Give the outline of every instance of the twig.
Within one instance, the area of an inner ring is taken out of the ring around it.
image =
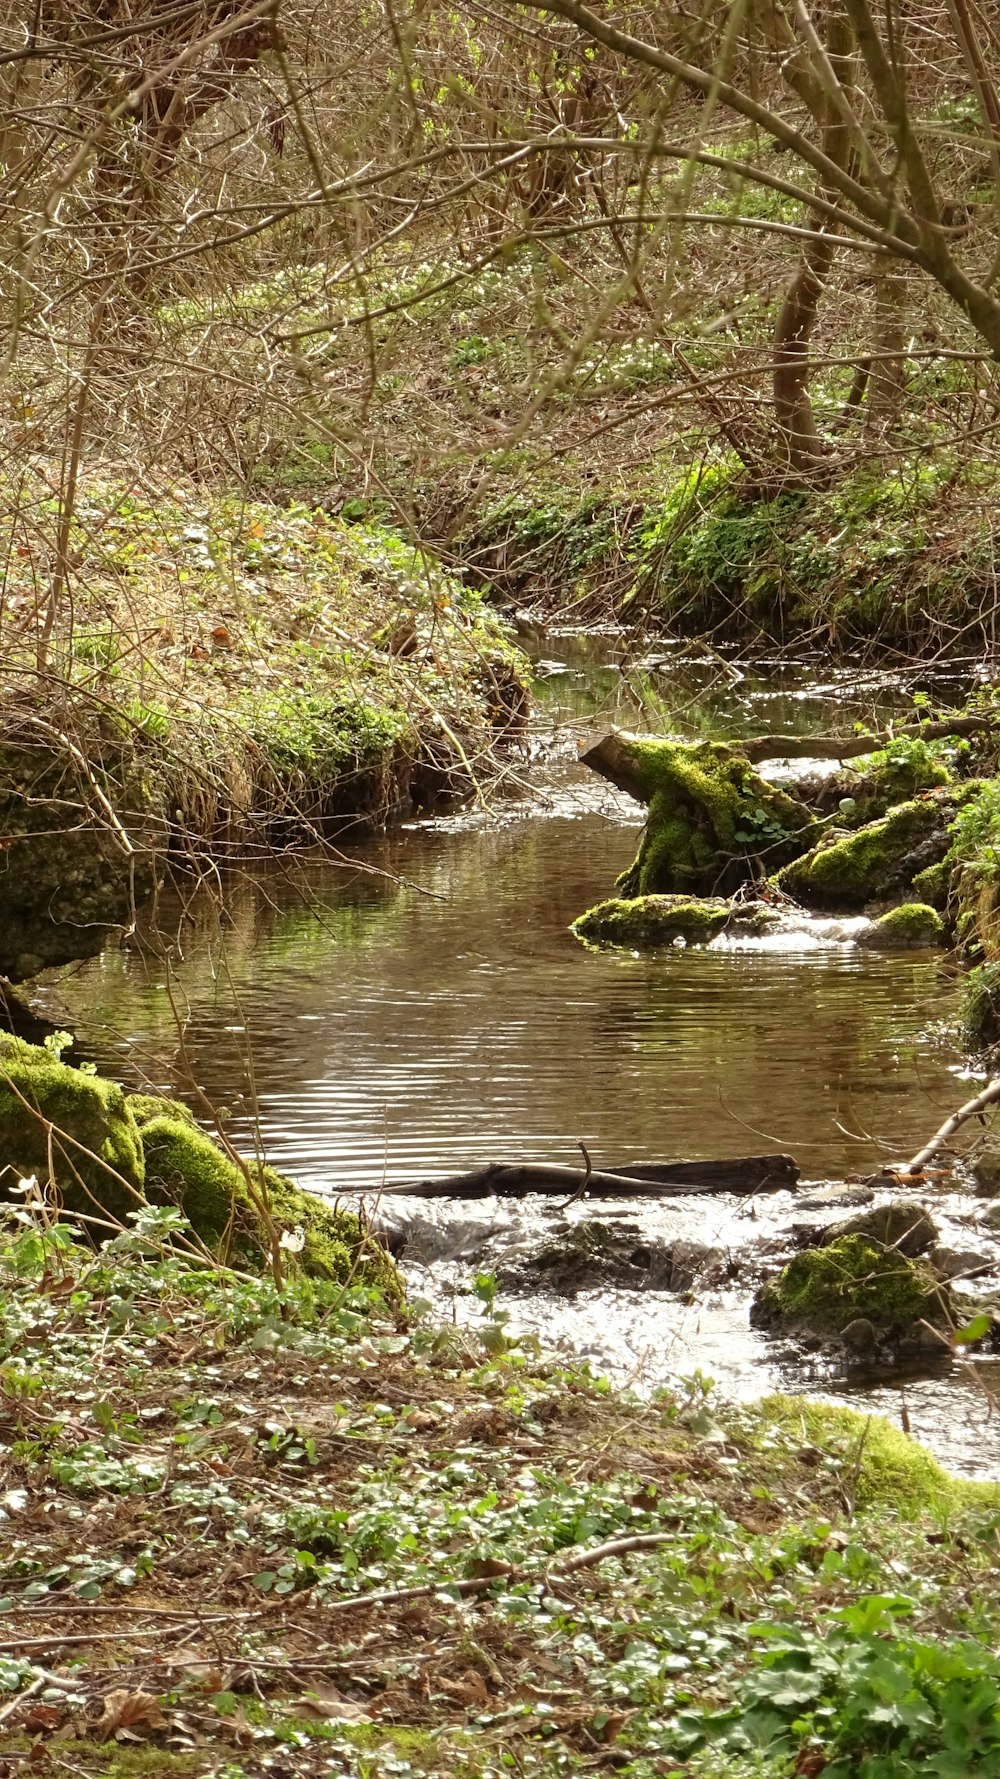
[[[590,1154],[582,1140],[579,1140],[578,1145],[583,1155],[586,1166],[586,1171],[582,1182],[574,1191],[557,1209],[564,1211],[585,1196],[594,1171]]]
[[[0,1709],[0,1723],[5,1722],[12,1717],[25,1701],[39,1692],[46,1681],[45,1675],[38,1675],[25,1690],[20,1693],[7,1705]]]
[[[992,1079],[978,1095],[950,1115],[926,1145],[901,1167],[890,1170],[900,1176],[919,1174],[925,1165],[963,1124],[1000,1099],[1000,1076]]]

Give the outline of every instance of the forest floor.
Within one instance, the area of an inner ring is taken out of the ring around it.
[[[401,1313],[327,1285],[274,1286],[192,1267],[123,1235],[97,1255],[29,1221],[9,1223],[0,1256],[3,1355],[0,1367],[0,1774],[83,1774],[89,1779],[290,1779],[616,1772],[646,1779],[813,1775],[889,1779],[914,1772],[985,1777],[1000,1772],[1000,1663],[997,1659],[1000,1488],[952,1482],[919,1447],[884,1422],[788,1398],[737,1411],[720,1407],[700,1374],[641,1400],[579,1368],[514,1345],[489,1287],[469,1328],[441,1325],[418,1303]]]

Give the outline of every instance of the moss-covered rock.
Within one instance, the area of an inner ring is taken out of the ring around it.
[[[951,877],[951,867],[947,862],[942,860],[917,873],[912,880],[911,888],[918,900],[942,914],[947,907]]]
[[[865,931],[858,935],[857,943],[865,948],[881,950],[918,949],[942,944],[944,936],[944,927],[941,917],[933,907],[919,903],[906,903],[889,911],[874,921]]]
[[[917,874],[943,859],[951,844],[948,829],[956,805],[948,789],[897,805],[888,814],[853,833],[833,830],[806,854],[778,871],[777,881],[781,889],[809,907],[833,911],[856,909],[891,898],[910,885]]]
[[[650,811],[635,861],[617,882],[627,897],[656,894],[714,895],[732,893],[751,877],[751,861],[763,858],[771,871],[801,850],[812,830],[812,818],[799,802],[760,776],[739,751],[720,743],[686,744],[629,737],[627,744],[632,781]]]
[[[812,1447],[841,1456],[844,1474],[853,1478],[852,1494],[858,1507],[892,1507],[904,1516],[915,1515],[926,1509],[972,1503],[996,1505],[1000,1494],[995,1483],[969,1482],[950,1476],[924,1447],[880,1416],[799,1396],[775,1395],[763,1399],[746,1412],[761,1441],[773,1442],[775,1435],[787,1437],[806,1449]]]
[[[840,1237],[828,1246],[806,1250],[793,1258],[776,1280],[769,1281],[758,1293],[751,1310],[751,1325],[823,1336],[839,1336],[850,1323],[862,1317],[884,1336],[900,1336],[919,1320],[941,1327],[951,1324],[951,1301],[946,1289],[928,1268],[864,1234],[851,1234]]]
[[[289,1233],[298,1245],[284,1252],[285,1265],[307,1275],[380,1288],[393,1302],[402,1299],[400,1278],[389,1255],[365,1233],[357,1216],[331,1207],[296,1186],[273,1168],[251,1161],[242,1166],[228,1156],[196,1124],[187,1110],[170,1101],[152,1101],[152,1115],[143,1118],[139,1126],[145,1158],[146,1196],[150,1203],[173,1203],[186,1216],[196,1234],[221,1261],[258,1269],[268,1263],[271,1251],[268,1218],[280,1234]]]
[[[19,1175],[36,1175],[42,1184],[50,1182],[50,1161],[56,1189],[66,1210],[72,1214],[103,1215],[121,1222],[141,1200],[144,1181],[143,1147],[134,1116],[121,1086],[64,1064],[49,1050],[0,1034],[0,1167],[0,1196],[9,1196],[8,1189]]]
[[[638,897],[606,900],[574,920],[570,929],[579,939],[591,945],[643,950],[674,944],[678,939],[689,945],[707,944],[723,930],[755,934],[780,921],[777,912],[766,904],[753,902],[734,904],[723,898],[699,898],[676,895],[646,895]]]

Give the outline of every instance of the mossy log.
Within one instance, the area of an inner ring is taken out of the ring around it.
[[[127,1096],[120,1085],[63,1063],[46,1049],[0,1034],[0,1199],[18,1199],[18,1180],[35,1175],[53,1204],[97,1240],[107,1236],[144,1205],[174,1205],[184,1214],[201,1246],[220,1263],[261,1272],[270,1262],[273,1235],[291,1238],[281,1255],[288,1272],[380,1288],[392,1302],[401,1299],[401,1284],[390,1257],[367,1234],[356,1215],[333,1209],[271,1168],[252,1162],[242,1164],[222,1151],[179,1103],[151,1096]]]
[[[759,775],[741,750],[722,743],[689,744],[636,736],[613,730],[581,755],[581,762],[648,807],[649,814],[635,861],[617,881],[626,898],[654,894],[728,895],[753,878],[769,874],[802,852],[816,831],[813,815],[800,802]]]

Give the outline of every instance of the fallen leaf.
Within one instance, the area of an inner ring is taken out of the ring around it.
[[[331,1722],[341,1721],[358,1723],[371,1721],[372,1713],[368,1708],[350,1700],[343,1699],[334,1689],[319,1687],[310,1690],[296,1701],[296,1712],[301,1715]]]
[[[63,1708],[53,1705],[40,1702],[31,1706],[23,1726],[27,1732],[35,1734],[58,1727],[63,1718]]]
[[[169,1727],[155,1695],[139,1690],[134,1692],[124,1688],[116,1688],[104,1697],[102,1715],[94,1729],[96,1739],[103,1741],[122,1735],[135,1728],[160,1729]]]

